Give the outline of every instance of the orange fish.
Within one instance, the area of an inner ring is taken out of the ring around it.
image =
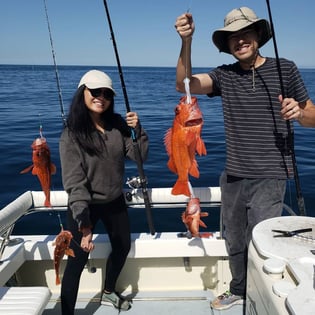
[[[41,137],[34,140],[31,146],[33,150],[32,157],[33,164],[20,172],[20,174],[28,173],[32,169],[32,174],[37,176],[39,180],[43,191],[44,191],[46,199],[44,205],[47,207],[51,207],[50,199],[50,195],[51,175],[56,173],[56,166],[51,162],[50,155],[50,150],[47,143],[45,138]]]
[[[175,116],[172,128],[169,129],[165,135],[164,142],[169,158],[167,165],[171,171],[178,175],[178,179],[172,189],[172,194],[175,195],[183,194],[187,196],[191,196],[188,183],[190,175],[198,178],[199,174],[198,165],[195,157],[196,152],[200,155],[206,155],[206,148],[201,136],[201,132],[203,124],[203,119],[201,111],[198,105],[196,97],[192,97],[192,100],[190,104],[185,104],[186,96],[183,96],[175,109]]]
[[[61,231],[57,236],[54,242],[53,241],[53,246],[56,246],[54,252],[54,263],[56,275],[56,285],[59,285],[60,283],[59,271],[60,263],[61,260],[65,254],[69,256],[75,257],[74,251],[70,248],[69,247],[71,240],[73,237],[71,232],[63,229],[61,229]]]
[[[199,233],[199,227],[201,226],[205,228],[207,227],[205,223],[201,220],[201,217],[205,217],[208,216],[208,212],[201,212],[200,203],[200,202],[199,198],[191,198],[188,203],[186,209],[182,214],[182,220],[186,227],[193,237],[208,237],[213,233],[206,233],[203,235]]]

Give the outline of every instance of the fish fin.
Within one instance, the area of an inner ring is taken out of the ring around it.
[[[207,153],[204,141],[199,137],[197,138],[196,149],[197,153],[201,156],[202,155],[206,155]]]
[[[199,220],[199,225],[205,228],[208,226],[201,220]]]
[[[200,217],[207,217],[209,215],[208,212],[201,212],[200,215]]]
[[[168,162],[167,165],[170,170],[174,173],[177,174],[177,170],[176,166],[174,162],[174,159],[171,157]]]
[[[189,146],[196,141],[196,134],[194,132],[190,131],[189,130],[186,134],[185,142],[187,146]]]
[[[21,171],[20,170],[20,174],[23,174],[28,172],[32,170],[34,166],[33,163],[32,165],[26,168]]]
[[[38,175],[39,174],[38,170],[39,171],[38,167],[33,167],[32,171],[32,175]]]
[[[197,178],[199,178],[200,173],[199,175],[198,165],[197,161],[194,159],[193,158],[191,166],[189,170],[189,174],[194,177]]]
[[[69,256],[75,257],[74,251],[70,248],[69,248],[65,250],[65,254]]]
[[[57,169],[55,164],[51,163],[50,166],[50,170],[51,174],[56,174]]]
[[[186,214],[185,210],[182,214],[181,219],[182,217],[182,221],[184,224],[188,224],[191,223],[192,219],[191,216],[187,215]]]
[[[172,140],[172,128],[169,128],[166,132],[164,138],[164,144],[168,155],[171,156],[172,152],[172,144],[171,146]]]
[[[188,183],[187,181],[183,181],[177,180],[175,184],[172,189],[172,194],[174,195],[178,195],[183,194],[189,197],[191,196],[191,194],[189,188]]]

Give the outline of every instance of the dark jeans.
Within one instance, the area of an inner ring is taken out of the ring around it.
[[[230,176],[223,172],[221,176],[220,181],[222,204],[221,208],[224,232],[224,236],[229,256],[229,261],[232,278],[230,285],[230,289],[231,293],[245,297],[246,293],[247,259],[248,246],[252,236],[252,231],[255,225],[263,220],[281,215],[283,208],[283,203],[286,187],[286,180],[272,179],[249,179]]]
[[[111,243],[112,251],[107,260],[104,284],[105,283],[104,289],[110,292],[114,291],[117,279],[123,267],[130,249],[131,243],[129,218],[125,201],[123,195],[117,199],[107,204],[99,204],[89,205],[91,221],[94,228],[99,219],[103,223]],[[68,256],[67,264],[63,276],[61,290],[61,303],[63,315],[73,315],[79,287],[80,277],[88,258],[89,254],[83,251],[80,246],[82,235],[78,230],[78,226],[72,215],[71,211],[68,208],[68,229],[72,232],[74,241],[72,241],[70,246],[74,251],[75,257]]]

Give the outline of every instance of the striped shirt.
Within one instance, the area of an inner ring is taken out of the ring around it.
[[[280,81],[275,58],[267,58],[263,65],[254,70],[242,70],[238,62],[230,65],[223,65],[209,72],[209,76],[213,79],[213,93],[208,97],[221,96],[222,101],[226,141],[226,171],[228,175],[244,178],[273,178],[284,179],[292,176],[292,159],[289,151],[287,122],[281,116],[280,111],[281,107],[278,98],[281,93]],[[280,61],[283,84],[286,97],[293,98],[300,103],[306,101],[309,97],[296,65],[291,61],[281,58]],[[290,128],[293,132],[293,126],[290,121]]]

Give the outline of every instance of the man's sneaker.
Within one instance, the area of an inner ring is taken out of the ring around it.
[[[242,296],[235,295],[230,292],[231,291],[227,291],[221,295],[217,297],[212,301],[211,302],[211,306],[213,309],[222,310],[227,309],[235,305],[243,305],[245,301],[244,300]]]
[[[101,300],[101,304],[103,305],[112,306],[121,311],[126,311],[130,309],[131,307],[131,303],[127,300],[122,297],[116,293],[115,292],[109,293],[107,293],[103,292],[102,295]]]

